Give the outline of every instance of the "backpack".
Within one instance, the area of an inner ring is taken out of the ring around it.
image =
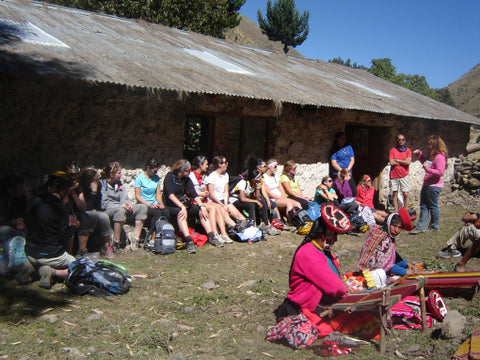
[[[361,211],[356,211],[348,218],[350,218],[350,222],[352,226],[352,231],[355,232],[365,232],[367,228],[368,230],[368,225],[367,223],[360,212]]]
[[[229,176],[229,181],[228,185],[229,189],[229,194],[233,194],[239,190],[235,189],[237,185],[240,181],[246,179],[241,175],[237,175],[239,176]]]
[[[309,216],[312,221],[316,220],[321,215],[320,210],[320,204],[314,201],[310,201],[309,203],[308,201],[308,209],[306,210]]]
[[[256,227],[252,226],[251,226],[247,228],[242,232],[234,232],[235,236],[234,235],[234,239],[240,242],[246,242],[250,243],[257,242],[264,239],[262,231]]]
[[[95,262],[87,257],[83,257],[71,263],[68,269],[69,273],[64,283],[71,292],[82,295],[89,294],[97,297],[99,296],[104,297],[114,295],[126,294],[130,289],[130,284],[132,277],[127,272],[125,268],[119,265],[106,261],[101,261]]]
[[[163,255],[175,253],[176,247],[175,231],[173,226],[170,224],[166,218],[162,216],[156,221],[155,226],[155,230],[156,232],[154,240],[150,240],[152,230],[149,231],[145,238],[144,243],[144,248],[156,254],[161,254]]]
[[[298,227],[296,228],[303,226],[307,222],[313,222],[306,210],[304,210],[298,207],[295,207],[289,211],[288,215],[293,226]]]

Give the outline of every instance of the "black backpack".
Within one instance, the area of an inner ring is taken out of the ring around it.
[[[240,181],[246,179],[241,175],[237,175],[239,176],[229,176],[229,185],[228,183],[229,189],[229,194],[231,194],[235,193],[235,188]]]
[[[144,248],[156,254],[161,254],[163,255],[175,253],[176,247],[176,243],[175,232],[174,227],[170,224],[166,218],[162,216],[156,221],[155,226],[155,232],[156,232],[154,240],[150,240],[153,231],[152,227],[145,237],[144,244]]]
[[[71,292],[82,295],[89,294],[97,297],[99,296],[104,297],[112,295],[118,295],[127,293],[130,289],[130,284],[132,277],[124,270],[120,266],[107,261],[101,261],[95,262],[87,257],[83,257],[69,264],[69,274],[64,283]]]
[[[298,227],[296,228],[303,226],[308,222],[313,222],[309,215],[307,211],[302,209],[298,207],[295,207],[289,211],[288,215],[293,226]]]

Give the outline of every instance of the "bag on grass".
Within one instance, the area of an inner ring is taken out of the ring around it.
[[[162,255],[175,253],[176,246],[175,231],[173,226],[168,222],[167,218],[162,216],[156,221],[155,226],[155,238],[152,240],[150,240],[152,233],[150,230],[145,237],[144,244],[144,248],[156,254],[162,254]]]
[[[68,289],[74,293],[82,295],[89,294],[97,297],[99,296],[103,297],[113,295],[118,295],[127,293],[130,289],[131,276],[121,266],[108,262],[95,262],[87,257],[83,257],[69,264],[69,274],[65,282]]]
[[[303,226],[307,222],[313,222],[309,215],[307,211],[302,209],[298,207],[295,207],[289,211],[288,215],[293,226],[297,228]]]
[[[263,239],[263,234],[261,230],[256,227],[252,226],[251,226],[247,228],[242,232],[234,232],[235,234],[234,239],[240,242],[249,242],[247,243],[257,242]]]

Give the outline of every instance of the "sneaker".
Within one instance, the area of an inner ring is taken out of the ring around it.
[[[438,255],[439,257],[445,259],[452,258],[457,258],[462,256],[462,254],[459,250],[453,249],[449,248],[451,247],[446,247],[440,251]]]
[[[114,251],[112,246],[110,245],[104,245],[100,250],[100,255],[106,258],[107,259],[113,259],[114,257]]]
[[[187,242],[186,247],[186,249],[187,253],[192,254],[196,254],[195,245],[193,242],[194,241],[189,241],[191,242]]]
[[[130,249],[133,251],[137,251],[138,249],[138,245],[139,239],[135,237],[133,232],[129,232],[128,237],[128,238],[130,242]]]
[[[220,237],[222,238],[222,242],[225,244],[232,244],[233,242],[233,240],[226,234],[221,234]]]
[[[277,229],[274,227],[270,225],[265,227],[265,233],[270,236],[275,236],[281,234],[281,230]]]
[[[49,266],[41,266],[39,270],[40,279],[39,286],[42,288],[49,289],[52,287],[53,281],[53,277],[55,276],[56,270]]]
[[[212,245],[216,247],[224,247],[223,243],[220,239],[219,235],[215,235],[215,236],[209,239],[208,238],[208,242]]]
[[[8,245],[8,269],[11,269],[23,263],[29,263],[25,253],[25,239],[19,236],[15,236],[9,241]]]
[[[413,231],[409,232],[409,235],[416,235],[421,233],[425,233],[425,230],[415,229]]]
[[[34,269],[32,265],[28,262],[24,263],[22,263],[14,268],[13,270],[14,274],[14,279],[21,285],[26,284],[31,282],[31,277],[34,273]]]
[[[238,233],[242,233],[248,225],[248,223],[246,219],[241,220],[236,226],[237,230]]]
[[[258,225],[258,229],[259,229],[263,232],[261,233],[265,233],[267,230],[268,225],[267,227],[264,222],[262,222]]]
[[[112,250],[113,248],[113,253],[116,254],[120,253],[121,250],[120,243],[119,241],[113,241]]]

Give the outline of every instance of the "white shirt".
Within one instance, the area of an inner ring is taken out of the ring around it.
[[[205,185],[212,184],[214,185],[214,194],[220,202],[221,201],[225,199],[225,186],[228,186],[229,179],[229,175],[226,172],[220,175],[215,171],[214,171],[208,175],[204,180]],[[208,200],[211,200],[210,196]]]
[[[280,184],[279,180],[276,179],[275,176],[270,176],[266,174],[264,174],[264,182],[268,187],[271,193],[278,196],[282,196],[282,194],[280,190],[279,189]]]
[[[243,179],[237,183],[235,187],[230,194],[229,203],[234,203],[235,201],[240,200],[240,197],[239,192],[242,191],[244,192],[246,197],[247,197],[254,191],[252,187],[249,186],[247,181]]]

